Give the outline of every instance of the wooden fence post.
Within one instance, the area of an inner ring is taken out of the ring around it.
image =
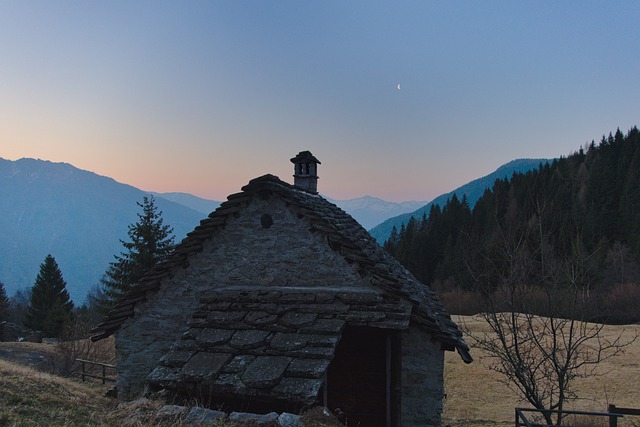
[[[610,416],[609,419],[609,427],[617,427],[617,416]],[[609,404],[608,407],[608,412],[611,413],[615,413],[616,411],[616,406],[613,404]]]
[[[116,366],[114,365],[80,359],[74,359],[81,364],[81,370],[80,377],[84,383],[87,377],[101,380],[102,384],[106,384],[107,381],[115,382],[115,379],[111,378],[107,378],[106,373],[106,369],[111,369],[116,370]],[[101,366],[102,375],[96,375],[94,372],[94,366]],[[87,371],[87,364],[90,366],[89,371]]]

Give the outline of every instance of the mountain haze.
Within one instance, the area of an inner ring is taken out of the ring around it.
[[[325,196],[329,201],[335,204],[348,213],[361,224],[364,228],[368,229],[378,224],[391,217],[414,211],[427,203],[424,201],[409,201],[396,203],[387,201],[371,196],[365,196],[354,199],[346,200],[335,200]]]
[[[164,193],[148,192],[152,195],[174,202],[192,209],[205,215],[208,215],[220,206],[221,202],[205,199],[187,193],[177,192]]]
[[[82,302],[90,288],[97,284],[110,263],[123,249],[120,239],[127,241],[128,226],[137,221],[140,209],[137,205],[145,195],[153,194],[165,224],[173,227],[177,243],[205,217],[219,206],[220,202],[204,199],[185,193],[159,193],[147,192],[100,175],[79,169],[69,164],[32,159],[11,161],[0,158],[0,265],[0,281],[4,282],[9,296],[18,289],[32,287],[40,266],[48,253],[55,258],[62,272],[71,296],[76,303]],[[330,200],[351,215],[367,229],[395,215],[399,215],[374,228],[371,233],[381,241],[378,230],[391,227],[412,215],[422,215],[431,205],[414,201],[398,203],[389,202],[370,196],[349,200]],[[498,178],[535,167],[545,159],[512,161],[495,172],[436,199],[432,203],[444,203],[453,194],[466,194],[471,204]]]
[[[516,159],[500,167],[492,173],[472,181],[450,192],[437,197],[432,201],[418,209],[412,212],[400,215],[390,218],[369,230],[370,234],[381,244],[385,242],[389,237],[394,226],[399,230],[402,224],[407,224],[411,216],[419,220],[424,214],[428,215],[432,205],[436,205],[443,206],[454,194],[461,200],[465,195],[470,207],[473,207],[476,202],[483,194],[486,189],[491,188],[497,179],[509,178],[515,173],[521,173],[526,172],[551,161],[548,159]]]
[[[88,290],[97,284],[110,263],[123,249],[120,239],[127,241],[128,226],[137,221],[140,208],[136,205],[147,195],[152,194],[166,224],[174,228],[176,244],[205,217],[219,206],[221,202],[204,199],[185,193],[164,193],[148,192],[67,164],[26,158],[14,161],[0,159],[0,281],[4,282],[9,295],[22,288],[30,288],[34,283],[40,265],[47,255],[51,254],[59,265],[72,298],[77,303],[83,301]],[[368,196],[352,200],[334,200],[333,202],[349,213],[365,227],[370,227],[391,216],[414,210],[425,203],[421,202],[394,203]]]
[[[0,258],[0,281],[4,282],[9,296],[18,289],[32,287],[40,267],[48,253],[55,258],[67,283],[67,288],[75,302],[83,301],[88,290],[97,283],[115,255],[123,250],[120,239],[127,240],[128,225],[136,222],[140,208],[136,205],[147,193],[129,185],[119,183],[110,178],[76,168],[72,165],[25,158],[15,161],[0,159]],[[165,223],[174,228],[177,242],[197,225],[204,215],[180,204],[158,197],[155,203],[162,212]]]

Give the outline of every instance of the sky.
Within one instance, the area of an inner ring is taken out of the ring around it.
[[[308,149],[320,160],[318,191],[337,200],[369,195],[392,201],[431,200],[518,158],[551,158],[570,154],[586,144],[620,128],[624,133],[640,122],[640,34],[638,1],[330,1],[198,1],[129,0],[93,1],[65,1],[0,0],[0,157],[11,160],[27,157],[67,163],[149,191],[186,193],[221,201],[252,179],[268,172],[292,183],[293,166],[288,159]]]

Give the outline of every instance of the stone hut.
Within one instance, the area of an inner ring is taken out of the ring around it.
[[[94,341],[116,333],[118,395],[122,399],[132,399],[149,390],[169,390],[175,400],[197,400],[199,404],[218,409],[264,413],[272,411],[296,412],[318,404],[342,414],[349,425],[376,426],[439,426],[444,394],[443,387],[444,350],[457,351],[466,363],[472,360],[461,333],[430,288],[423,284],[384,251],[352,217],[317,194],[317,159],[306,150],[294,158],[294,186],[269,174],[255,179],[231,196],[182,241],[171,256],[156,267],[119,303],[94,330]]]

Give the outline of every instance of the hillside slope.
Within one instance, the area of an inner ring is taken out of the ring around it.
[[[220,206],[221,202],[201,198],[187,193],[177,192],[163,193],[149,192],[150,194],[182,205],[201,213],[205,216],[211,213]]]
[[[186,193],[163,193],[147,192],[94,173],[76,168],[70,164],[31,159],[12,161],[0,159],[0,226],[4,231],[0,236],[0,281],[4,282],[10,296],[18,289],[31,287],[38,272],[39,266],[48,253],[54,256],[60,267],[72,297],[76,303],[82,302],[88,290],[98,282],[114,256],[122,251],[121,239],[127,240],[128,225],[136,221],[139,208],[136,204],[147,194],[155,195],[156,204],[163,213],[164,222],[174,228],[177,243],[205,217],[219,206],[221,202],[203,199]],[[366,227],[374,225],[391,216],[415,210],[422,202],[394,203],[368,196],[356,199],[333,201]]]
[[[140,208],[136,205],[147,193],[131,186],[119,183],[112,179],[76,168],[69,164],[30,159],[11,161],[0,159],[0,256],[0,281],[4,282],[9,296],[18,289],[32,287],[40,266],[47,254],[51,254],[59,265],[71,296],[78,303],[83,301],[87,291],[97,283],[115,255],[123,250],[120,239],[127,240],[128,225],[136,222]],[[163,214],[164,222],[173,227],[177,242],[194,228],[205,215],[181,205],[158,197],[156,204]]]
[[[471,208],[487,188],[491,188],[497,179],[509,178],[515,173],[523,173],[538,167],[541,164],[547,163],[551,159],[516,159],[500,167],[492,173],[472,181],[448,193],[442,195],[420,208],[412,212],[396,216],[383,222],[369,230],[371,235],[381,244],[388,239],[394,226],[399,230],[402,224],[407,224],[410,218],[414,217],[419,220],[424,214],[428,215],[432,205],[437,205],[442,206],[451,198],[455,195],[460,199],[465,195]]]

